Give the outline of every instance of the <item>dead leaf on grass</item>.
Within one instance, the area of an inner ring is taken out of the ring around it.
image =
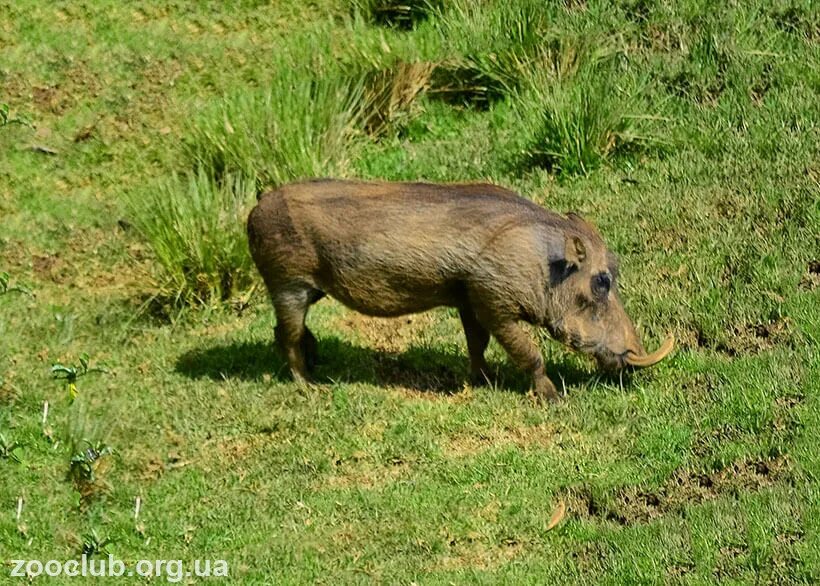
[[[561,500],[556,508],[553,513],[546,527],[546,531],[549,531],[553,529],[562,521],[565,516],[566,510],[566,506],[565,501]]]

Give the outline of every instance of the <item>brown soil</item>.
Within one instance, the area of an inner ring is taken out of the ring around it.
[[[396,460],[386,465],[378,465],[363,459],[354,458],[344,460],[340,459],[335,462],[336,466],[333,475],[322,479],[316,484],[316,489],[332,488],[331,489],[357,488],[374,489],[394,482],[406,476],[410,470],[410,464],[401,460]]]
[[[801,279],[799,286],[802,289],[814,291],[813,290],[820,286],[820,260],[813,260],[808,263],[807,270]]]
[[[491,543],[483,536],[474,532],[460,538],[450,535],[445,536],[449,547],[446,554],[436,559],[431,568],[434,571],[445,571],[466,568],[485,570],[491,570],[510,562],[520,555],[531,545],[512,537],[505,539],[500,543]]]
[[[693,345],[699,348],[707,348],[731,357],[743,355],[753,355],[763,351],[770,350],[778,345],[793,343],[793,334],[791,322],[788,318],[781,318],[776,320],[765,323],[734,325],[730,327],[730,334],[725,341],[710,338],[703,332],[697,329],[690,337],[685,334],[681,337],[681,345]]]
[[[604,503],[585,489],[577,490],[567,498],[571,512],[580,517],[601,519],[623,525],[630,525],[649,522],[668,513],[679,511],[685,506],[711,501],[726,495],[737,495],[743,492],[755,492],[780,482],[790,482],[792,475],[790,464],[785,456],[737,462],[720,470],[709,473],[704,473],[687,470],[680,470],[668,479],[664,485],[654,490],[645,490],[634,487],[623,488],[609,503]]]

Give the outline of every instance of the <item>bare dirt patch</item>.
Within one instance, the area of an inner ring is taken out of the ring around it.
[[[678,512],[686,506],[711,501],[726,495],[736,496],[742,493],[755,492],[779,483],[791,481],[792,475],[790,464],[785,455],[772,458],[764,458],[733,463],[725,468],[709,473],[686,470],[680,470],[668,479],[664,485],[654,490],[646,490],[635,487],[629,487],[621,490],[611,499],[603,499],[582,488],[568,497],[569,508],[576,515],[583,518],[595,518],[613,522],[624,526],[650,522],[666,514]]]
[[[792,335],[789,319],[783,318],[778,320],[746,326],[741,328],[735,328],[736,335],[732,340],[736,342],[729,347],[738,353],[755,353],[772,348],[776,345],[787,343]]]
[[[53,83],[32,82],[28,87],[28,98],[38,111],[61,116],[84,99],[99,97],[101,86],[100,76],[92,72],[91,67],[82,61],[77,61],[66,64],[62,79]],[[17,88],[19,93],[22,88]]]
[[[205,444],[203,447],[206,453],[211,453],[215,454],[219,462],[231,465],[244,460],[250,456],[262,445],[271,441],[269,434],[253,434],[249,435],[229,436],[217,439],[212,445]]]
[[[811,260],[808,264],[806,272],[802,277],[799,286],[801,289],[813,291],[820,286],[820,260]]]
[[[0,405],[10,405],[15,402],[19,398],[20,394],[19,388],[12,383],[12,375],[6,373],[0,377]]]
[[[32,268],[38,279],[51,281],[58,284],[62,284],[66,282],[65,265],[64,261],[57,255],[49,254],[34,254],[32,257]]]
[[[332,475],[321,479],[317,484],[316,489],[328,488],[333,489],[357,488],[372,489],[381,487],[396,481],[408,475],[411,468],[408,462],[400,459],[395,459],[386,465],[371,462],[364,454],[354,454],[348,458],[337,457],[334,461],[334,470]]]
[[[791,344],[793,340],[793,329],[791,320],[787,318],[780,318],[775,320],[753,324],[740,324],[732,325],[726,339],[714,339],[698,328],[689,338],[693,338],[694,345],[699,348],[708,349],[732,357],[743,355],[753,355],[773,348],[778,345]]]
[[[162,457],[156,454],[150,454],[142,457],[136,466],[137,470],[137,475],[140,480],[144,482],[148,482],[156,480],[164,474],[166,468],[166,464]]]
[[[334,489],[357,488],[372,489],[381,487],[387,485],[400,479],[407,474],[408,467],[402,463],[390,467],[372,468],[363,467],[355,468],[349,468],[333,475],[323,480],[320,487]]]

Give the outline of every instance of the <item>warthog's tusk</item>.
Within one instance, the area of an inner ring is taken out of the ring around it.
[[[651,354],[643,355],[637,355],[630,352],[626,355],[625,360],[627,364],[638,367],[645,367],[653,365],[666,357],[673,349],[675,345],[674,335],[669,334],[658,350]]]

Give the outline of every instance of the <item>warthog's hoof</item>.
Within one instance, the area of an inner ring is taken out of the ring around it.
[[[532,393],[536,400],[543,403],[553,403],[560,400],[560,396],[555,386],[549,378],[545,377],[537,380]]]

